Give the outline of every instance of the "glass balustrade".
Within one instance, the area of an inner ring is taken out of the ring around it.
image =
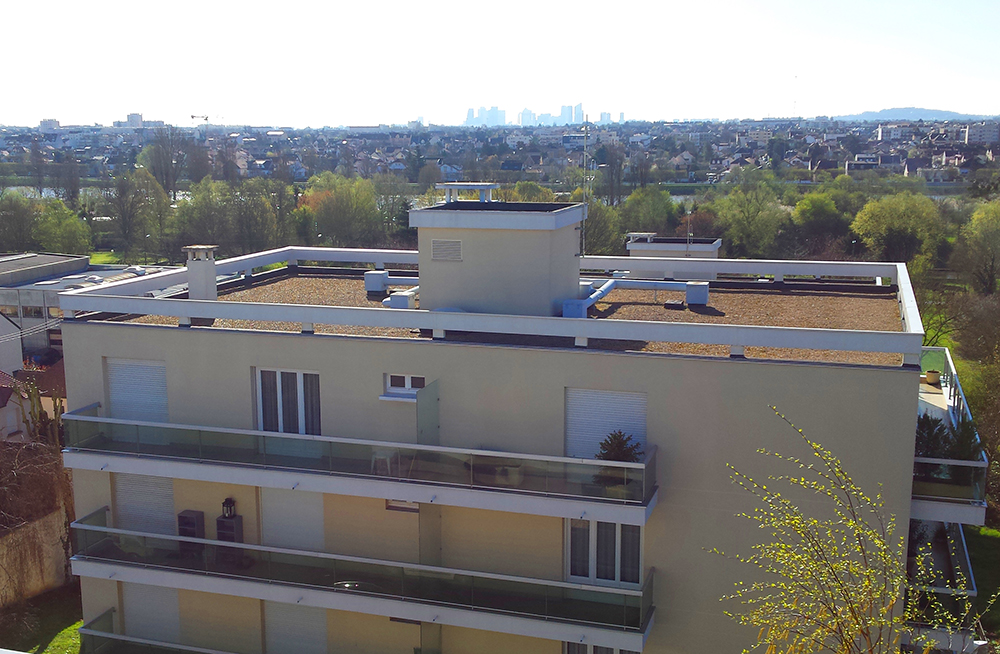
[[[508,614],[633,631],[643,631],[652,611],[652,570],[640,590],[606,588],[484,574],[426,566],[416,566],[333,555],[266,548],[261,546],[127,532],[106,527],[106,508],[73,523],[74,551],[78,558],[165,569],[195,574],[256,580],[272,584],[285,584],[334,592],[355,593],[398,600],[450,606],[469,610]]]
[[[371,477],[393,480],[642,504],[650,499],[656,487],[655,462],[656,447],[649,447],[642,464],[467,450],[463,449],[387,443],[352,439],[301,437],[266,432],[201,428],[165,424],[139,423],[64,414],[66,446],[73,449],[225,463],[273,468],[304,470],[330,474]]]

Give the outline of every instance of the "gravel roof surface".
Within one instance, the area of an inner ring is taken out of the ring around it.
[[[615,290],[591,309],[591,316],[603,319],[754,325],[885,331],[902,331],[897,302],[893,293],[880,294],[822,291],[712,289],[708,307],[701,310],[665,309],[664,302],[684,300],[683,292]],[[247,289],[229,292],[219,297],[225,301],[381,308],[381,301],[368,299],[362,279],[355,277],[305,277],[284,278]],[[746,351],[747,358],[759,358],[835,362],[876,365],[900,365],[901,356],[894,354],[750,347]],[[729,346],[677,343],[593,340],[588,345],[594,349],[624,351],[629,350],[729,357]],[[317,333],[420,338],[419,330],[318,324],[314,327]],[[455,340],[541,346],[571,346],[569,340],[544,337],[464,334],[455,336]],[[300,324],[293,322],[219,320],[215,320],[215,327],[275,331],[300,331]],[[161,316],[141,316],[129,320],[137,323],[177,325],[176,318]]]

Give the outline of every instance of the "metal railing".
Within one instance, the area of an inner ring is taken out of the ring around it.
[[[67,449],[221,463],[400,481],[641,505],[649,501],[656,488],[656,446],[648,446],[643,462],[637,463],[536,455],[354,439],[123,420],[97,417],[95,404],[63,416]]]
[[[229,652],[170,643],[118,634],[114,630],[114,609],[110,609],[79,628],[80,638],[80,654],[230,654]]]
[[[986,478],[988,462],[985,452],[980,451],[979,457],[975,460],[927,457],[914,457],[914,467],[912,497],[920,499],[982,505],[986,498]],[[971,421],[972,417],[949,350],[943,347],[924,347],[921,356],[921,371],[936,370],[941,373],[940,387],[947,400],[948,416],[953,426],[963,421]]]
[[[404,601],[446,606],[468,610],[511,615],[643,633],[653,612],[653,568],[649,571],[641,587],[630,589],[545,580],[322,553],[117,529],[109,526],[109,509],[104,507],[73,523],[74,560],[88,560],[218,577],[233,578]]]

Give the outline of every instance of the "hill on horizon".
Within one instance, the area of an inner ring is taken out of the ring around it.
[[[885,109],[878,111],[867,111],[858,114],[835,116],[834,120],[855,121],[866,121],[875,122],[891,120],[900,120],[915,121],[919,120],[938,121],[972,121],[995,117],[993,116],[965,114],[951,111],[911,107]]]

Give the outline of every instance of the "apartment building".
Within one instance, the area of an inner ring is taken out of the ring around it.
[[[914,460],[914,429],[921,409],[953,419],[966,409],[946,351],[921,348],[922,327],[904,265],[688,258],[670,265],[676,279],[664,280],[662,258],[579,256],[582,205],[452,201],[409,214],[418,232],[418,251],[289,247],[216,262],[212,246],[189,247],[187,268],[61,294],[68,397],[66,464],[73,469],[76,509],[73,573],[82,577],[84,652],[227,652],[235,654],[422,653],[623,654],[637,652],[741,651],[755,637],[725,617],[719,598],[749,571],[707,549],[746,552],[762,536],[734,515],[754,505],[731,481],[727,462],[761,478],[774,470],[757,448],[802,454],[803,444],[773,415],[772,404],[840,457],[865,489],[881,484],[887,507],[904,526],[908,519],[982,524],[984,461]],[[602,439],[620,429],[643,447],[636,462],[596,460]],[[922,363],[944,373],[936,385],[921,380]],[[182,293],[156,295],[180,284]]]

